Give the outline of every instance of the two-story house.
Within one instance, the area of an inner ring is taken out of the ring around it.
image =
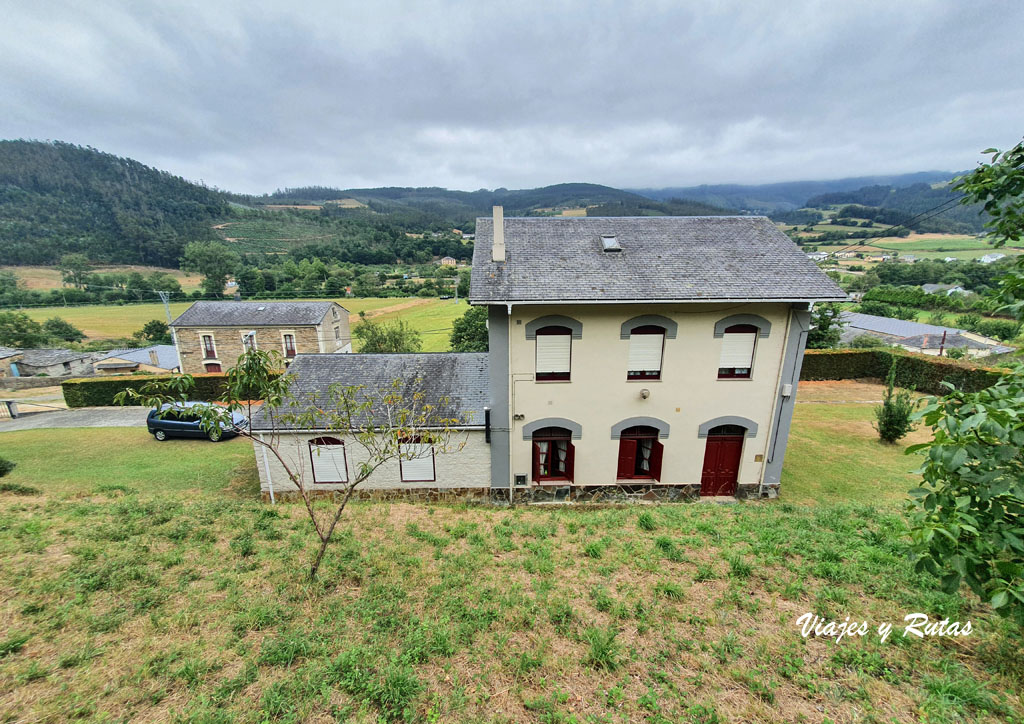
[[[505,218],[497,206],[493,218],[478,219],[470,302],[488,307],[489,353],[470,354],[317,356],[302,356],[295,362],[291,405],[306,406],[313,397],[323,400],[334,382],[377,388],[396,378],[417,377],[426,381],[425,398],[457,400],[469,445],[438,463],[431,449],[411,465],[399,463],[376,471],[363,485],[367,494],[512,500],[613,498],[628,495],[667,500],[722,495],[743,497],[774,494],[778,489],[813,302],[845,300],[846,294],[765,217]],[[253,418],[252,431],[277,437],[295,469],[305,469],[312,488],[329,492],[346,486],[355,464],[343,432],[284,428],[264,411]],[[256,449],[264,495],[289,494],[296,490],[277,461]]]
[[[231,367],[247,348],[279,351],[288,360],[301,353],[343,353],[352,351],[348,310],[334,302],[264,302],[198,301],[171,323],[183,374],[218,373]]]
[[[846,294],[766,217],[505,218],[497,206],[492,217],[477,220],[470,303],[489,307],[489,425],[492,491],[510,491],[510,498],[535,498],[542,492],[579,499],[610,485],[648,493],[652,498],[772,494],[778,488],[810,317],[811,303],[846,299]]]

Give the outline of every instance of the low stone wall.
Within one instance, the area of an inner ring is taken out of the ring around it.
[[[13,391],[46,387],[60,386],[63,381],[71,378],[73,376],[52,376],[50,377],[4,377],[0,378],[0,390],[8,390]]]

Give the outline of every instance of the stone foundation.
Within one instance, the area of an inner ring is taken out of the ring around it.
[[[356,489],[351,500],[382,502],[464,503],[508,505],[539,503],[615,504],[630,503],[668,503],[691,502],[700,500],[700,484],[678,485],[531,486],[513,488],[510,502],[508,489],[492,489],[483,487],[463,488],[426,488]],[[736,497],[741,500],[778,497],[777,487],[766,488],[763,495],[760,486],[756,483],[738,485]],[[313,489],[312,497],[340,500],[345,491]],[[297,491],[275,493],[275,500],[282,502],[294,502],[302,499]],[[270,502],[269,493],[263,492],[261,497],[264,502]]]
[[[466,503],[488,503],[492,500],[490,488],[484,487],[468,488],[357,488],[350,500],[382,502]],[[315,489],[311,491],[313,498],[323,498],[340,501],[344,495],[344,490],[333,490]],[[275,500],[281,502],[293,502],[302,500],[298,491],[275,492]],[[261,497],[264,502],[270,502],[269,492],[263,491]]]

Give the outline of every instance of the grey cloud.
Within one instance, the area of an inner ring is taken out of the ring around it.
[[[522,187],[567,181],[593,181],[622,187],[770,181],[972,166],[985,146],[1013,144],[1022,134],[1024,47],[1017,39],[1024,6],[1010,2],[987,3],[984,8],[951,0],[919,0],[904,3],[742,2],[353,3],[313,2],[290,8],[281,3],[27,3],[8,6],[0,33],[0,137],[60,139],[95,146],[222,188],[258,193],[289,185],[442,185],[455,188]]]

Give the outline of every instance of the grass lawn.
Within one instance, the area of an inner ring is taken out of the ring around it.
[[[839,401],[872,397],[877,386],[823,386],[802,388],[793,433],[782,500],[731,505],[693,504],[614,508],[496,507],[359,504],[351,506],[315,585],[304,576],[315,544],[300,504],[257,504],[250,450],[244,443],[155,442],[139,430],[55,430],[0,433],[0,451],[20,464],[7,481],[40,488],[41,496],[0,492],[0,707],[4,721],[373,722],[762,722],[1021,721],[1024,656],[1020,636],[972,597],[943,594],[933,579],[914,573],[904,554],[905,528],[896,500],[911,459],[873,446],[862,424],[872,405]],[[800,636],[795,619],[809,610],[826,617],[897,625],[885,644],[876,635],[842,640]],[[911,611],[973,623],[973,634],[962,638],[904,639],[900,622]],[[834,420],[827,450],[819,448],[828,417]],[[61,459],[78,471],[54,473]],[[866,459],[878,473],[858,473]]]
[[[371,319],[382,320],[397,318],[405,319],[417,329],[424,332],[424,351],[443,351],[448,349],[448,338],[453,320],[469,309],[462,301],[457,307],[449,300],[410,298],[340,298],[335,300],[351,312],[350,322],[354,325],[359,321],[358,312],[365,311]],[[153,318],[164,322],[166,315],[162,304],[139,304],[135,305],[94,305],[71,307],[50,307],[25,310],[30,317],[40,322],[55,316],[65,319],[83,331],[91,340],[128,337]],[[173,318],[177,316],[190,306],[192,302],[175,302],[170,305]]]

